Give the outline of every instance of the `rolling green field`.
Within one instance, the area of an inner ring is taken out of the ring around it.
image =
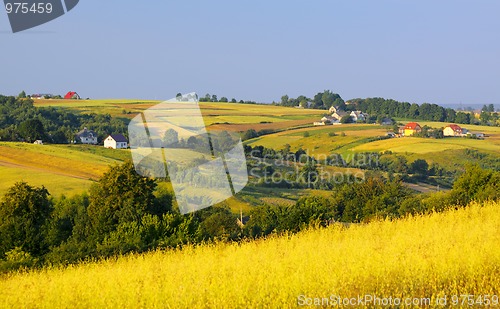
[[[37,186],[44,185],[52,195],[57,196],[61,194],[70,195],[85,192],[93,182],[97,180],[107,171],[109,166],[130,158],[130,153],[126,150],[113,150],[95,146],[71,145],[37,145],[22,143],[11,143],[1,142],[0,147],[0,188],[0,194],[5,193],[8,188],[18,181],[24,181]]]
[[[267,135],[247,141],[248,145],[255,146],[261,145],[270,148],[281,149],[288,143],[293,151],[301,148],[313,155],[327,155],[334,151],[345,155],[360,152],[379,152],[388,150],[393,152],[407,154],[425,154],[467,149],[474,149],[496,154],[500,153],[500,127],[471,126],[470,130],[476,132],[483,132],[489,136],[482,140],[478,140],[463,138],[451,138],[437,139],[410,137],[396,138],[373,141],[372,139],[386,134],[389,129],[378,125],[349,124],[333,126],[306,128]],[[422,122],[422,125],[426,124],[435,127],[444,127],[448,123]],[[337,136],[329,136],[332,131]],[[305,131],[310,136],[304,137]],[[341,136],[342,132],[346,135]]]
[[[307,119],[307,123],[311,123],[326,112],[322,110],[300,109],[283,107],[270,105],[254,104],[224,103],[199,102],[200,108],[207,125],[218,124],[253,124],[276,123],[301,120]],[[118,117],[132,118],[137,114],[161,102],[162,101],[119,99],[111,100],[34,100],[34,105],[38,107],[50,107],[65,108],[84,113],[106,113]]]

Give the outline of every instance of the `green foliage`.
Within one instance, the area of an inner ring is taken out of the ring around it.
[[[451,198],[453,204],[464,206],[473,200],[480,202],[489,199],[495,200],[500,198],[500,173],[492,170],[486,170],[481,168],[477,165],[472,165],[467,167],[465,172],[454,182]]]
[[[353,122],[353,118],[349,115],[346,115],[342,117],[340,121],[340,123],[344,124],[351,123]]]
[[[136,221],[140,221],[141,217],[148,213],[148,209],[153,208],[155,198],[153,194],[156,187],[155,181],[151,179],[145,178],[136,173],[133,163],[128,161],[120,166],[114,166],[95,184],[90,188],[90,194],[88,212],[97,239],[102,239],[104,235],[114,231],[119,224]]]
[[[21,123],[19,127],[19,133],[22,138],[26,141],[31,143],[32,142],[36,140],[43,139],[45,136],[45,130],[41,121],[37,119],[30,119],[32,120],[27,120]]]
[[[5,141],[18,141],[25,140],[30,142],[39,139],[50,142],[57,143],[68,143],[73,140],[76,132],[85,127],[95,131],[98,135],[99,140],[103,140],[108,135],[114,133],[120,133],[126,135],[127,131],[126,123],[128,120],[113,118],[109,115],[95,114],[76,114],[67,110],[53,107],[41,108],[34,107],[32,99],[17,99],[13,97],[5,97],[0,95],[0,140]]]
[[[163,146],[166,147],[172,147],[178,144],[179,140],[178,136],[178,132],[173,129],[169,128],[164,134],[163,141]]]
[[[30,186],[27,183],[19,182],[9,189],[0,205],[0,236],[0,256],[13,249],[18,246],[22,250],[35,256],[39,256],[45,253],[47,249],[47,245],[45,241],[46,227],[47,220],[52,210],[52,206],[48,198],[49,192],[43,187],[39,188]]]

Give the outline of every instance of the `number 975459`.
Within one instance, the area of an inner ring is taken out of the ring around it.
[[[18,2],[20,3],[6,3],[5,8],[7,13],[10,14],[51,14],[53,10],[53,5],[50,3],[34,3],[30,5],[29,3],[24,3]]]

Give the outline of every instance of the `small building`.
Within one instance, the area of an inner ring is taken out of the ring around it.
[[[381,125],[386,126],[393,125],[393,123],[392,119],[388,118],[384,118],[381,123]]]
[[[79,100],[80,98],[80,96],[75,92],[70,91],[70,92],[67,93],[64,97],[64,99],[70,99]]]
[[[422,132],[422,128],[421,127],[418,123],[414,122],[409,122],[404,128],[404,136],[411,136],[418,133]]]
[[[340,121],[344,116],[349,115],[347,112],[341,111],[336,111],[336,112],[332,114],[332,116],[335,120]]]
[[[369,115],[360,111],[352,111],[350,114],[350,115],[354,122],[362,121],[366,121],[369,117]]]
[[[480,139],[484,139],[485,135],[484,133],[480,132],[470,132],[470,131],[466,133],[466,136],[469,137]]]
[[[104,146],[105,148],[118,149],[127,149],[128,147],[128,142],[126,138],[123,135],[119,134],[112,134],[107,137],[104,141]]]
[[[456,137],[463,136],[464,133],[462,128],[459,126],[455,124],[450,124],[443,129],[443,135],[447,137]]]
[[[39,145],[43,145],[43,141],[41,140],[37,140],[32,144]]]
[[[96,145],[98,142],[97,138],[97,134],[94,131],[90,130],[88,130],[85,126],[85,128],[76,134],[76,143],[89,144]]]

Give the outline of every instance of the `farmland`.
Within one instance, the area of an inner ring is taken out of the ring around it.
[[[403,154],[435,155],[449,151],[469,149],[474,149],[495,154],[500,153],[500,128],[496,127],[476,126],[470,126],[470,130],[483,132],[489,136],[483,140],[478,140],[462,138],[453,138],[435,139],[410,137],[379,140],[373,140],[373,138],[383,136],[392,128],[376,125],[356,124],[306,128],[276,133],[249,140],[248,144],[254,146],[260,145],[280,149],[289,144],[292,150],[303,149],[308,150],[311,155],[328,155],[334,151],[345,155],[363,152],[377,152],[390,151]],[[448,123],[432,122],[422,122],[421,124],[439,128],[448,125]]]
[[[418,307],[438,307],[435,300],[446,295],[450,306],[454,295],[499,295],[500,279],[500,216],[498,203],[487,202],[483,205],[474,204],[464,209],[407,218],[395,221],[380,221],[347,227],[337,224],[324,229],[311,229],[295,235],[272,236],[267,239],[237,243],[219,243],[185,247],[181,250],[160,251],[139,255],[131,255],[99,262],[91,262],[66,268],[57,268],[4,275],[0,283],[0,302],[7,307],[65,308],[69,307],[102,308],[168,307],[175,308],[257,308],[261,307],[292,308],[309,298],[329,298],[332,294],[342,297],[357,297],[369,294],[379,297],[424,298]]]
[[[61,194],[70,195],[85,192],[93,182],[100,178],[110,165],[121,162],[130,157],[129,151],[115,151],[93,146],[71,145],[35,145],[23,143],[0,143],[0,172],[2,176],[0,180],[0,192],[4,192],[16,182],[25,181],[33,185],[45,186],[51,194],[57,196]]]

